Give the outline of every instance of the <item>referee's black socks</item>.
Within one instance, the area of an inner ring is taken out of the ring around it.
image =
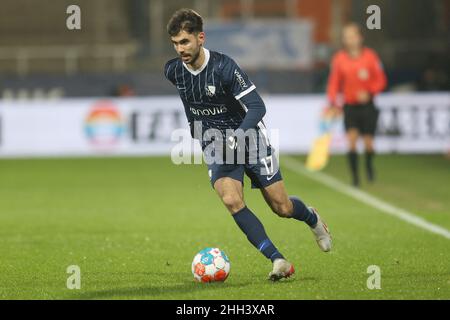
[[[365,156],[365,161],[367,178],[369,182],[374,182],[375,178],[375,175],[373,165],[373,159],[375,154],[374,151],[366,151]]]
[[[348,157],[349,165],[352,177],[352,182],[353,186],[358,187],[359,185],[358,165],[358,155],[356,151],[352,151],[348,152]]]

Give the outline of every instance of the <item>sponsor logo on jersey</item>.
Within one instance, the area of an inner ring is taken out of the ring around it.
[[[190,110],[192,114],[197,115],[208,116],[212,116],[226,113],[228,110],[225,106],[221,106],[219,107],[214,107],[201,109],[193,108],[191,106]]]
[[[239,73],[237,69],[235,69],[234,74],[236,78],[236,79],[242,88],[247,88],[248,86],[241,74]]]

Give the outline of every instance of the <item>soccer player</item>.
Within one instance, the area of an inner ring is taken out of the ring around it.
[[[366,175],[369,182],[373,182],[375,178],[373,163],[374,151],[374,136],[376,129],[379,111],[375,106],[373,100],[374,96],[383,91],[387,83],[381,62],[374,50],[363,46],[363,38],[360,27],[354,23],[350,23],[343,28],[342,37],[344,49],[337,52],[332,59],[331,70],[329,77],[327,92],[330,105],[341,109],[337,99],[338,94],[343,93],[344,103],[343,109],[344,113],[344,123],[349,147],[348,158],[352,179],[353,186],[359,186],[357,143],[359,136],[362,135],[365,147],[365,161]]]
[[[262,119],[265,114],[265,106],[254,85],[243,70],[227,55],[204,48],[205,36],[202,16],[190,9],[180,9],[174,13],[167,25],[167,30],[178,57],[167,62],[164,70],[166,78],[178,89],[190,127],[192,137],[199,139],[206,159],[215,160],[211,163],[207,162],[211,185],[242,231],[248,239],[264,256],[272,261],[273,268],[268,277],[274,281],[291,276],[294,272],[294,266],[285,259],[269,238],[261,222],[245,204],[243,193],[244,173],[251,179],[253,188],[260,189],[265,200],[275,214],[281,217],[304,221],[311,229],[320,248],[325,252],[331,250],[331,237],[327,228],[315,209],[307,206],[297,197],[288,197],[273,150],[265,134],[265,128]],[[215,135],[215,139],[204,138],[211,130]],[[244,139],[237,138],[242,133],[253,132]],[[242,153],[246,154],[243,162],[235,161]],[[233,160],[230,164],[228,154],[233,153]],[[254,146],[258,140],[256,156]],[[212,145],[214,152],[208,153]],[[221,158],[227,158],[224,163]]]

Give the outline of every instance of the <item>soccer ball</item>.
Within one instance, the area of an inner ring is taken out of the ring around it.
[[[230,262],[227,256],[224,252],[217,248],[205,248],[195,255],[192,264],[192,272],[194,276],[194,280],[200,282],[213,282],[218,281],[222,282],[226,280],[229,274],[230,270]]]

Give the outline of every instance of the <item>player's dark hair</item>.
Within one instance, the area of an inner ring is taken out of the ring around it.
[[[167,25],[167,31],[170,36],[176,36],[179,32],[183,30],[191,34],[193,33],[198,34],[199,32],[203,32],[203,19],[198,13],[191,9],[182,8],[176,11],[170,19]]]

